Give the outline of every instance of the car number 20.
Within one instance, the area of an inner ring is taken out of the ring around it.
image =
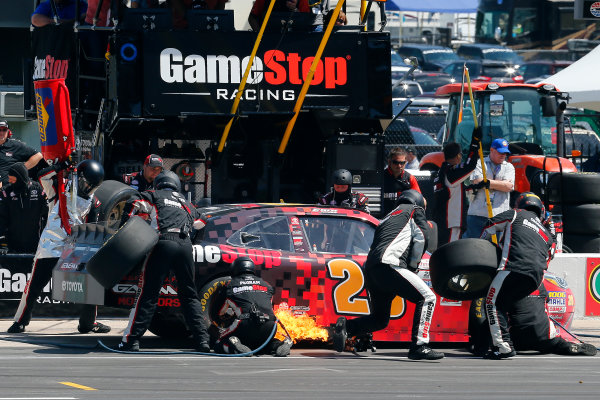
[[[361,268],[355,261],[347,259],[334,259],[327,262],[327,267],[330,278],[339,281],[333,289],[332,294],[334,306],[337,314],[356,315],[366,315],[370,314],[370,308],[368,300],[365,296],[359,296],[365,287],[365,281],[363,272]],[[400,318],[406,313],[406,301],[401,297],[397,296],[392,303],[390,314],[391,318]]]

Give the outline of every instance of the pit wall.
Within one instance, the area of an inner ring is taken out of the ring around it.
[[[572,291],[575,298],[575,306],[574,319],[580,319],[590,317],[600,317],[600,254],[596,253],[577,254],[573,253],[556,254],[549,266],[549,271],[561,278],[565,279]]]

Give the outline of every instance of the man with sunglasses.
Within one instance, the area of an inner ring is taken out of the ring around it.
[[[384,194],[382,215],[385,215],[394,209],[397,200],[403,191],[411,189],[421,193],[418,183],[415,177],[405,170],[407,160],[406,158],[407,154],[405,149],[401,147],[395,147],[389,152],[388,159],[388,165],[384,172]]]
[[[28,170],[36,166],[43,157],[41,153],[18,140],[11,138],[12,134],[7,121],[0,121],[0,188],[9,184],[8,169],[14,164],[18,162],[23,162]]]

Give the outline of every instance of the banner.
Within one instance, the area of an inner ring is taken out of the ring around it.
[[[63,78],[64,79],[74,76],[75,70],[71,65],[74,58],[74,52],[75,34],[73,30],[73,26],[69,24],[64,24],[56,25],[50,24],[40,28],[35,28],[32,32],[32,48],[34,65],[33,80],[42,80]]]
[[[586,273],[586,283],[585,310],[585,316],[600,316],[600,258],[587,258]]]

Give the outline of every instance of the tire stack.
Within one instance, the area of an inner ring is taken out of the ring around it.
[[[577,253],[600,253],[600,174],[584,172],[556,174],[551,175],[548,180],[548,202],[554,206],[553,214],[562,214],[563,226],[563,241],[568,250]]]

